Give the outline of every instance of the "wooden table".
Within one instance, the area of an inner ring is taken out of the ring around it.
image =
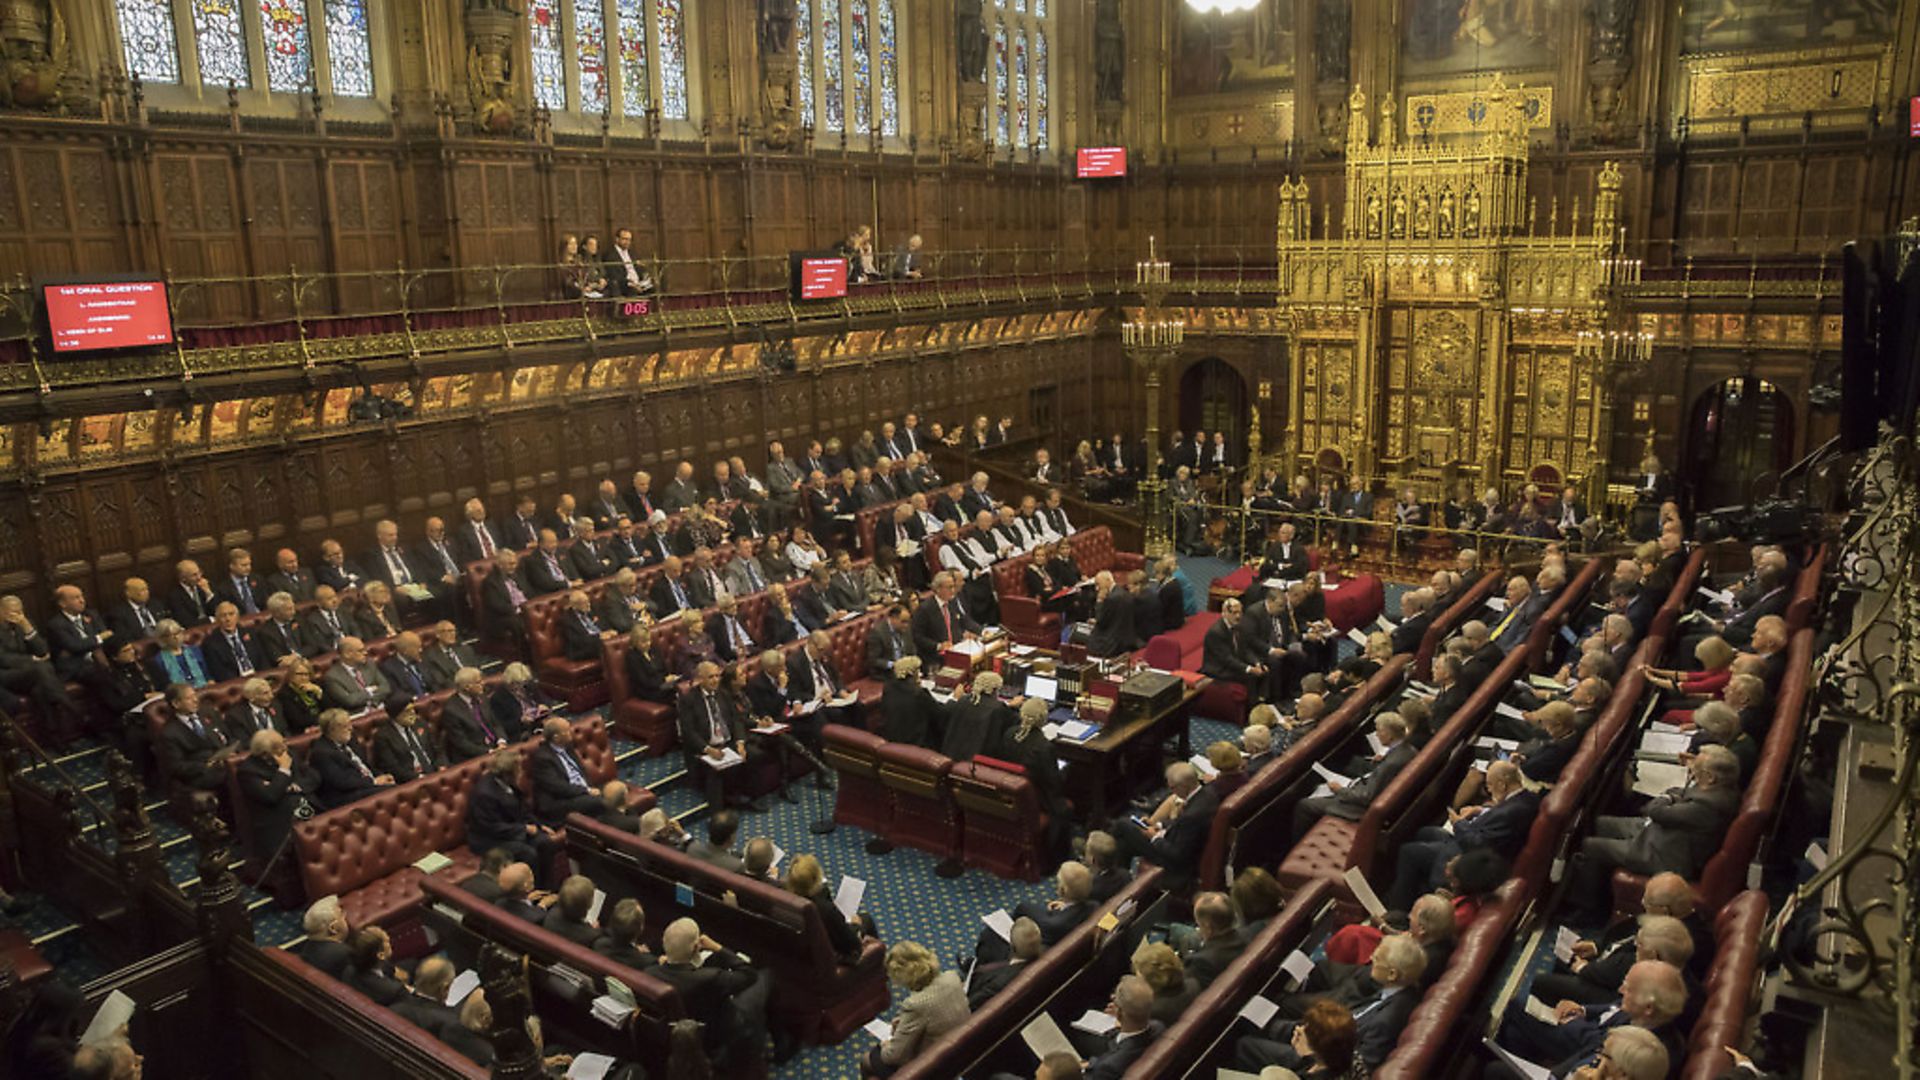
[[[1206,682],[1186,687],[1180,696],[1161,711],[1103,726],[1097,734],[1081,743],[1061,738],[1053,743],[1057,757],[1066,764],[1064,779],[1066,792],[1082,820],[1095,823],[1105,822],[1111,814],[1122,810],[1137,792],[1153,790],[1162,784],[1165,761],[1160,750],[1170,737],[1178,740],[1178,761],[1190,757],[1189,715]]]

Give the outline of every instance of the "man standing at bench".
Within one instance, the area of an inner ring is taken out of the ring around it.
[[[719,665],[709,661],[700,663],[695,670],[695,686],[679,698],[678,726],[690,778],[701,784],[711,809],[717,810],[725,805],[724,769],[715,765],[731,753],[745,759],[749,754],[744,721],[736,715],[727,697],[718,692],[721,670]],[[757,813],[765,810],[765,803],[755,799],[750,805]],[[757,748],[751,755],[759,756]]]
[[[544,821],[560,823],[571,813],[580,813],[597,819],[607,812],[598,787],[590,785],[581,763],[571,749],[574,737],[571,723],[563,717],[549,717],[543,724],[544,743],[531,752],[529,766],[536,814]]]
[[[474,852],[488,852],[495,848],[505,849],[514,860],[529,864],[543,877],[550,874],[553,861],[559,849],[557,830],[542,828],[529,814],[515,785],[520,765],[519,752],[501,749],[488,761],[485,772],[476,782],[468,800],[466,823],[467,847]]]

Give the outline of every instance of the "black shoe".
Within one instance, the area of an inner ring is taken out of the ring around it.
[[[783,1028],[777,1028],[772,1032],[773,1052],[772,1062],[776,1065],[782,1065],[788,1062],[797,1054],[801,1047],[800,1041],[791,1033]]]
[[[782,785],[778,790],[779,797],[784,801],[790,804],[797,803],[797,799],[791,790],[789,785]]]
[[[755,798],[745,803],[745,809],[750,813],[758,814],[767,812],[769,808],[764,798]]]
[[[816,772],[811,783],[816,789],[825,791],[834,789],[836,785],[832,775],[824,772]]]

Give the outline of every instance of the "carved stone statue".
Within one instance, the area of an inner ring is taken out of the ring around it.
[[[1370,193],[1366,199],[1365,222],[1365,234],[1367,239],[1379,239],[1382,234],[1382,203],[1377,193]]]
[[[1454,234],[1455,216],[1455,200],[1451,191],[1443,191],[1439,200],[1435,223],[1435,236],[1442,239],[1452,238]]]
[[[1097,0],[1095,18],[1095,85],[1097,102],[1120,102],[1124,100],[1125,38],[1119,10],[1119,0]]]
[[[1428,193],[1422,189],[1415,198],[1412,228],[1415,238],[1425,238],[1430,235],[1432,220],[1432,202]]]
[[[1469,186],[1464,197],[1460,225],[1460,235],[1464,238],[1476,238],[1480,231],[1481,201],[1477,188]]]
[[[1404,192],[1396,191],[1391,197],[1389,220],[1389,235],[1393,238],[1405,238],[1407,231],[1408,203]]]
[[[796,10],[795,0],[761,0],[760,46],[764,55],[783,54],[788,51]]]
[[[1589,11],[1593,29],[1589,55],[1592,61],[1626,58],[1636,7],[1635,0],[1591,0]]]
[[[956,60],[959,79],[963,82],[984,82],[988,52],[988,38],[983,16],[981,0],[955,0],[955,19]]]
[[[56,109],[64,103],[62,83],[69,70],[72,58],[66,23],[58,0],[0,0],[0,107],[28,109]]]
[[[467,66],[467,88],[472,123],[475,129],[484,133],[505,134],[513,129],[516,119],[512,96],[513,67],[512,52],[521,14],[506,0],[467,0],[463,17],[468,43]]]
[[[793,142],[797,126],[794,102],[796,59],[791,48],[793,24],[796,17],[796,0],[760,0],[760,31],[759,35],[762,97],[761,136],[766,147],[776,150],[786,150]]]
[[[1344,82],[1349,78],[1351,27],[1351,10],[1348,0],[1317,0],[1315,20],[1314,54],[1317,77],[1321,83]]]

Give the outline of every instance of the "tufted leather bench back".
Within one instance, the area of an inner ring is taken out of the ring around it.
[[[1493,965],[1501,960],[1527,899],[1525,882],[1513,877],[1500,887],[1458,941],[1444,972],[1430,987],[1409,1018],[1391,1055],[1372,1074],[1373,1080],[1419,1080],[1443,1074],[1448,1056],[1468,1040],[1477,1041],[1481,1028],[1466,1016],[1479,996],[1479,989]]]
[[[1440,645],[1467,617],[1468,613],[1476,611],[1495,590],[1503,587],[1503,575],[1489,570],[1483,573],[1480,579],[1435,619],[1423,637],[1413,661],[1412,679],[1425,682],[1431,679],[1430,661]]]
[[[287,978],[311,985],[327,1003],[309,1015],[318,1024],[309,1034],[331,1036],[334,1041],[355,1044],[352,1034],[356,1029],[378,1029],[403,1040],[435,1069],[414,1075],[463,1080],[487,1080],[492,1074],[431,1034],[349,986],[312,967],[291,952],[278,948],[257,948],[252,953]],[[399,1075],[400,1064],[396,1063],[392,1075]],[[345,1016],[326,1015],[336,1010]]]
[[[1769,908],[1766,893],[1752,889],[1739,894],[1722,907],[1715,923],[1716,953],[1706,981],[1702,1009],[1690,1033],[1684,1067],[1678,1073],[1680,1080],[1714,1080],[1733,1066],[1722,1047],[1745,1044],[1747,1022],[1763,952],[1763,939]]]
[[[980,759],[954,764],[947,781],[964,826],[962,857],[966,864],[1003,876],[1036,881],[1042,876],[1043,846],[1048,818],[1031,781],[1023,775],[982,764]]]

